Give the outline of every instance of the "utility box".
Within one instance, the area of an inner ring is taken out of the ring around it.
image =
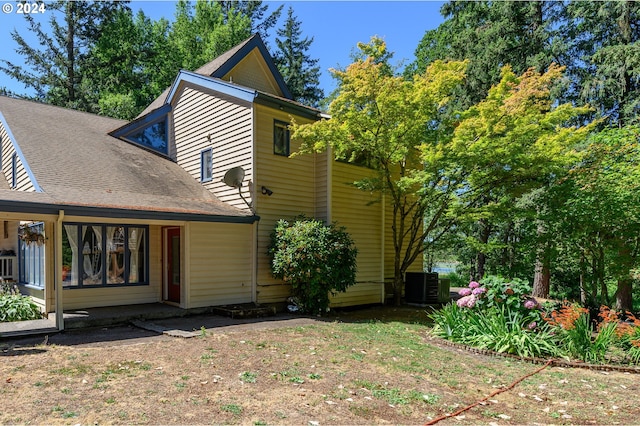
[[[416,304],[436,304],[440,303],[438,273],[412,272],[407,272],[405,275],[405,303]]]

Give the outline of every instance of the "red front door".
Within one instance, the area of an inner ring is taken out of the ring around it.
[[[166,259],[167,265],[167,297],[168,301],[180,303],[181,285],[181,270],[180,241],[180,228],[168,228],[166,232],[166,251],[167,255]]]

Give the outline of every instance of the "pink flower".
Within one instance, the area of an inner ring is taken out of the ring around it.
[[[538,306],[538,302],[534,299],[527,299],[524,303],[524,307],[527,309],[536,309]]]
[[[537,323],[534,321],[532,322],[528,325],[528,329],[530,330],[534,330],[537,326]]]
[[[467,296],[471,294],[472,294],[472,290],[468,288],[463,288],[459,290],[458,294],[461,296]]]
[[[472,308],[474,307],[476,303],[476,299],[474,295],[468,295],[461,298],[456,302],[458,307],[463,308]]]
[[[479,288],[480,286],[480,284],[479,283],[475,281],[472,281],[470,282],[468,287],[472,289]]]
[[[482,287],[477,287],[479,288],[475,288],[472,290],[472,294],[478,296],[476,295],[480,295],[486,293],[486,288]]]

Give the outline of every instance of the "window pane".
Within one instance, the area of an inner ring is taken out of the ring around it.
[[[107,238],[106,242],[107,248],[107,284],[120,284],[124,283],[124,276],[125,266],[124,262],[125,256],[125,232],[122,226],[119,227],[107,226]]]
[[[39,287],[44,287],[45,281],[44,269],[45,253],[44,236],[43,238],[44,226],[41,222],[36,224],[28,224],[21,226],[19,233],[20,237],[19,242],[19,250],[20,254],[19,265],[19,281],[24,284],[27,284]]]
[[[78,244],[78,226],[74,225],[64,225],[63,228],[62,257],[62,278],[64,286],[78,286],[79,255]]]
[[[289,156],[289,131],[286,123],[280,122],[274,122],[274,153],[280,155]]]
[[[212,178],[212,151],[213,150],[209,149],[202,152],[201,157],[201,179],[204,183],[204,181],[210,181]]]
[[[129,227],[128,232],[129,266],[129,283],[139,283],[146,282],[146,267],[147,251],[145,239],[145,228],[133,227]]]
[[[84,285],[91,285],[102,284],[102,226],[82,226],[82,253],[83,257],[82,264],[82,281]]]
[[[164,154],[168,154],[167,131],[166,119],[163,120],[153,124],[136,133],[126,136],[129,139],[139,144]]]

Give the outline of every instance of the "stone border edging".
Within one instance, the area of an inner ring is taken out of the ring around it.
[[[471,346],[449,341],[435,336],[427,335],[425,340],[438,346],[442,346],[451,347],[477,354],[495,357],[500,357],[529,362],[535,364],[545,364],[551,361],[550,366],[568,368],[580,368],[598,371],[610,371],[637,374],[640,374],[640,367],[627,366],[610,364],[591,364],[582,362],[570,361],[559,359],[547,359],[535,357],[522,357],[517,355],[497,352],[491,350],[475,348]]]

